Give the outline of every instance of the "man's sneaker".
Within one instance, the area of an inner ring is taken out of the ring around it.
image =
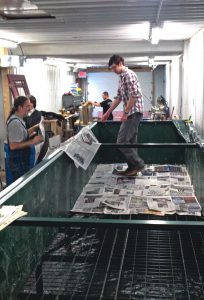
[[[129,167],[124,171],[119,171],[115,169],[113,170],[112,174],[122,176],[137,176],[139,172],[141,172],[144,168],[144,166],[140,166],[142,167],[138,167],[130,168]]]
[[[125,173],[125,174],[122,175],[126,176],[137,176],[140,171],[140,169],[138,168],[128,168]]]
[[[127,170],[128,169],[124,170],[120,170],[114,169],[112,172],[113,175],[120,175],[118,176],[122,175],[126,175],[125,174]]]

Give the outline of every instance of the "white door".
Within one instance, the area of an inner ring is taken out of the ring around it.
[[[117,75],[113,72],[95,72],[91,73],[88,73],[88,100],[101,102],[102,100],[101,94],[105,91],[109,92],[110,97],[113,101],[113,97],[117,95],[117,90],[118,86],[119,76]],[[152,72],[137,72],[138,79],[140,83],[143,95],[144,103],[144,111],[149,111],[151,107],[152,93]],[[118,106],[116,110],[122,110],[122,104]],[[96,111],[98,110],[97,108]]]

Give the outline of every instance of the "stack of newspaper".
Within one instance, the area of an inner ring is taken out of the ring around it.
[[[5,205],[0,208],[0,232],[3,229],[15,220],[27,214],[27,212],[22,211],[23,205],[15,206],[9,205],[7,206]]]
[[[128,167],[124,164],[117,165],[97,165],[96,170],[83,190],[76,202],[72,210],[73,212],[88,213],[117,214],[152,214],[159,215],[172,214],[201,216],[201,207],[197,200],[189,175],[185,166],[183,165],[147,165],[144,170],[134,177],[121,176],[113,175],[112,172],[115,167],[122,170]]]

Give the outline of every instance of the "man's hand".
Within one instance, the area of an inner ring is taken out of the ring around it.
[[[111,113],[106,112],[106,113],[102,115],[102,122],[105,122],[108,118],[110,114]]]
[[[123,122],[127,121],[128,115],[127,114],[123,114],[120,121]]]

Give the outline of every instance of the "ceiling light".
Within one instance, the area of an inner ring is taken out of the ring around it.
[[[151,43],[154,44],[158,44],[160,39],[161,33],[161,28],[159,27],[154,27],[152,28]]]
[[[187,24],[183,23],[173,22],[166,21],[165,23],[164,21],[162,33],[160,37],[160,39],[167,40],[182,40],[191,38],[194,34],[198,32],[203,26],[203,25],[201,22],[197,23],[190,22]]]
[[[149,22],[144,22],[142,23],[134,24],[130,24],[125,26],[121,26],[121,27],[117,29],[120,30],[120,36],[123,35],[127,36],[126,37],[138,40],[148,40],[149,32],[150,25]]]
[[[13,41],[1,38],[0,39],[0,47],[7,48],[16,48],[18,45],[18,43]]]
[[[150,66],[154,65],[154,58],[149,58],[148,63],[149,67]]]

